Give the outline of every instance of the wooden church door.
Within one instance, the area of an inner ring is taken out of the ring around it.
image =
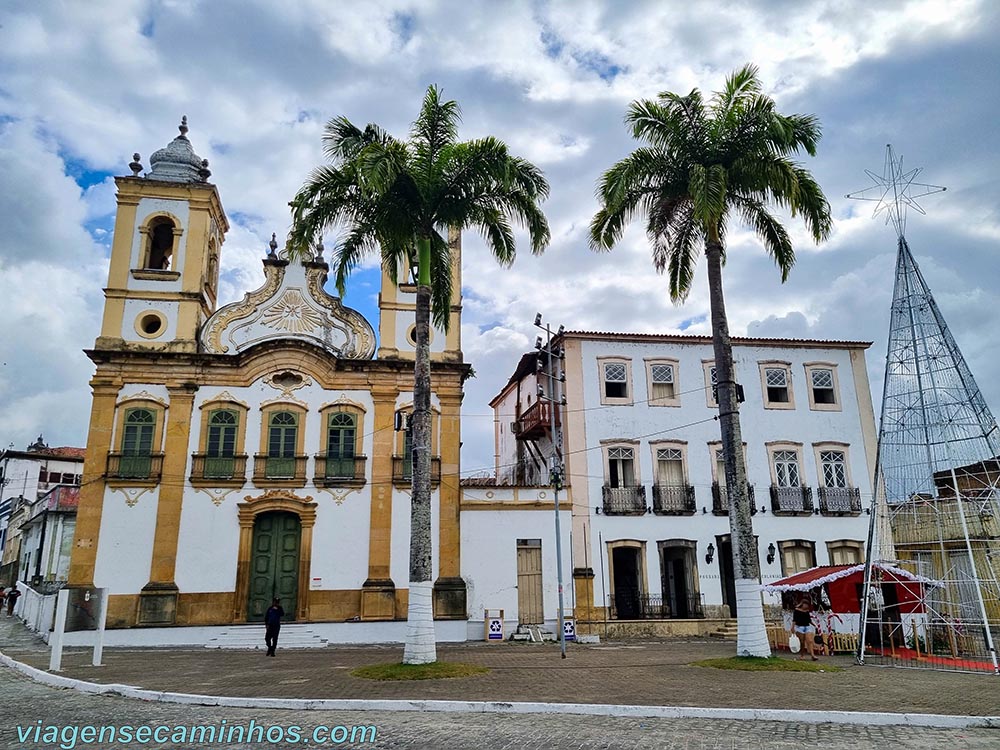
[[[297,606],[299,558],[300,553],[301,525],[299,518],[294,514],[280,511],[260,514],[254,524],[248,611],[248,621],[261,621],[273,598],[278,597],[285,612],[284,621],[294,620]]]

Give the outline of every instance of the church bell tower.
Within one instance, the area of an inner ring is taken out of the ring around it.
[[[415,338],[416,285],[409,279],[404,281],[401,273],[398,286],[393,283],[388,273],[383,270],[379,302],[379,341],[378,358],[403,359],[412,360],[415,356],[416,343]],[[430,349],[432,361],[462,362],[461,339],[461,232],[450,228],[448,235],[452,266],[452,294],[448,334],[432,324],[430,334]]]
[[[180,134],[165,147],[151,154],[149,171],[143,176],[139,153],[129,165],[133,175],[117,177],[117,210],[102,330],[95,344],[95,350],[125,350],[197,352],[200,327],[215,309],[219,270],[219,252],[229,226],[215,185],[209,183],[208,161],[197,156],[187,136],[188,129],[186,115],[179,126]]]

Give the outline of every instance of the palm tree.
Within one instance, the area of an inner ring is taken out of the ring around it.
[[[739,655],[769,656],[759,590],[759,567],[749,505],[730,338],[722,282],[727,222],[734,216],[753,229],[778,267],[784,283],[796,258],[784,225],[767,210],[771,203],[801,217],[816,243],[828,236],[832,224],[827,200],[810,173],[788,157],[802,150],[812,156],[821,133],[817,119],[810,115],[782,115],[776,111],[774,100],[763,94],[756,67],[748,64],[727,78],[723,91],[715,93],[706,104],[697,88],[686,96],[665,92],[656,99],[632,102],[625,118],[635,138],[647,143],[611,167],[601,178],[597,193],[602,206],[591,222],[591,247],[607,251],[617,244],[634,213],[644,213],[656,271],[668,273],[671,300],[681,303],[689,294],[701,243],[707,259],[713,341],[736,589]]]
[[[304,253],[324,230],[337,227],[344,233],[334,258],[337,288],[343,293],[348,276],[366,254],[379,253],[382,266],[396,284],[400,268],[416,279],[414,402],[411,426],[413,453],[408,623],[403,663],[420,664],[436,661],[433,615],[430,466],[431,462],[431,380],[429,342],[430,319],[443,331],[448,329],[452,289],[452,257],[444,233],[476,227],[499,264],[509,267],[517,253],[511,220],[528,229],[532,252],[540,255],[549,241],[549,228],[538,203],[548,195],[548,184],[535,165],[509,154],[506,145],[492,136],[460,143],[456,138],[460,112],[456,101],[442,101],[438,87],[430,85],[407,140],[398,140],[371,123],[362,130],[342,116],[329,121],[324,132],[325,154],[333,164],[316,169],[293,200],[293,225],[288,242],[294,253]]]

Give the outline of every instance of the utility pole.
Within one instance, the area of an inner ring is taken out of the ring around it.
[[[555,535],[558,593],[558,623],[561,658],[566,659],[566,654],[563,573],[559,497],[559,491],[562,486],[564,473],[561,458],[561,420],[557,422],[556,414],[559,407],[566,404],[566,398],[561,386],[565,381],[565,374],[562,364],[565,354],[561,344],[555,351],[552,346],[553,336],[549,325],[542,326],[542,316],[539,312],[535,317],[534,325],[546,333],[544,344],[541,336],[536,337],[535,348],[539,351],[536,372],[547,379],[547,387],[539,384],[537,396],[538,400],[548,403],[550,434],[550,482],[553,488],[555,517]],[[560,325],[555,337],[561,337],[564,332],[564,326]],[[542,353],[546,355],[543,362]]]

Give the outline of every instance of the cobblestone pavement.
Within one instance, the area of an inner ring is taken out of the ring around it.
[[[319,725],[324,739],[334,726],[375,726],[377,730],[374,743],[327,743],[325,747],[415,748],[433,750],[467,749],[502,750],[540,749],[563,750],[619,749],[644,750],[787,750],[818,748],[872,750],[988,749],[1000,747],[1000,730],[981,729],[945,730],[903,727],[876,727],[720,720],[657,720],[555,715],[526,715],[292,711],[238,709],[141,702],[123,698],[92,695],[46,687],[0,667],[0,691],[3,707],[0,722],[0,747],[5,749],[50,750],[59,746],[55,743],[19,742],[16,727],[83,725],[180,726],[245,726],[252,720],[266,728],[299,726],[307,739]],[[206,737],[203,741],[113,745],[118,750],[234,750],[253,747],[297,748],[318,746],[283,742],[253,744],[220,742]],[[77,744],[77,749],[110,750],[111,744]]]
[[[812,674],[724,672],[686,666],[692,659],[729,653],[732,645],[699,642],[695,643],[616,644],[574,649],[564,663],[556,650],[540,646],[446,646],[440,650],[444,659],[488,664],[494,671],[482,678],[414,683],[374,683],[349,677],[347,670],[357,664],[399,660],[398,647],[332,648],[315,651],[279,651],[279,659],[265,659],[260,652],[159,649],[105,651],[108,667],[88,667],[90,652],[69,652],[63,674],[90,680],[205,693],[297,697],[506,699],[645,704],[798,707],[844,710],[929,711],[936,713],[1000,714],[1000,679],[983,676],[853,667],[839,673]],[[49,749],[59,744],[18,740],[16,726],[53,725],[221,725],[244,725],[252,720],[267,727],[298,725],[307,739],[316,726],[376,726],[376,748],[482,748],[512,750],[523,748],[663,748],[669,750],[789,750],[796,748],[1000,748],[1000,729],[947,730],[904,727],[857,726],[703,719],[639,719],[560,715],[528,715],[259,710],[142,702],[118,697],[90,695],[40,685],[6,668],[0,668],[0,748]],[[18,624],[0,617],[0,650],[42,668],[47,667],[47,647]],[[263,746],[206,741],[114,745],[121,749],[221,750]],[[305,747],[304,743],[273,742],[263,747]],[[80,744],[76,748],[104,749],[112,745]],[[326,746],[361,747],[366,745],[348,742]],[[917,694],[898,704],[908,690]]]

